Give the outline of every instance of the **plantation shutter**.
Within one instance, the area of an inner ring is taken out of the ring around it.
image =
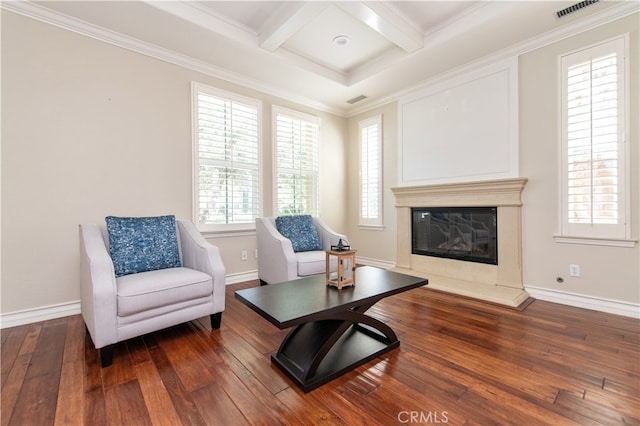
[[[381,210],[382,184],[381,121],[381,117],[378,116],[371,119],[360,122],[360,225],[381,225],[382,214]]]
[[[565,149],[565,217],[566,230],[570,234],[595,237],[624,237],[624,202],[625,198],[624,171],[624,55],[623,44],[615,40],[562,58],[562,65],[565,84],[563,133]]]
[[[259,155],[258,151],[259,119],[257,102],[250,100],[236,100],[221,93],[210,93],[201,90],[197,92],[196,112],[197,118],[196,130],[198,175],[197,180],[197,201],[198,221],[200,225],[243,224],[253,224],[259,212]]]
[[[318,153],[319,119],[282,108],[274,107],[275,117],[275,131],[276,147],[275,151],[276,165],[276,214],[281,215],[304,214],[318,215]]]

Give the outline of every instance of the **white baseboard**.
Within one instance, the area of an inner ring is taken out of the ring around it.
[[[0,314],[0,329],[19,326],[32,323],[80,314],[82,309],[79,301],[69,302],[18,311]],[[230,274],[226,276],[226,285],[247,281],[258,280],[258,274],[256,270],[244,273]]]
[[[632,303],[615,300],[600,298],[573,293],[559,291],[531,286],[525,286],[525,290],[534,298],[566,305],[588,309],[615,314],[640,319],[640,305]]]
[[[364,257],[356,256],[356,263],[359,264],[376,267],[384,269],[390,269],[396,267],[395,263],[369,258]]]
[[[640,319],[640,305],[621,301],[600,298],[530,286],[524,288],[533,298],[562,304]],[[80,301],[74,301],[54,305],[0,314],[0,329],[12,327],[74,315],[81,314]],[[257,270],[243,273],[230,274],[226,276],[226,285],[259,279]],[[388,269],[393,268],[395,264],[374,259],[357,257],[357,263]]]
[[[259,279],[257,270],[247,272],[231,274],[226,275],[226,285],[236,284],[242,282],[250,281]]]
[[[12,312],[0,315],[0,329],[2,329],[63,317],[80,314],[80,301],[62,303],[48,306]]]

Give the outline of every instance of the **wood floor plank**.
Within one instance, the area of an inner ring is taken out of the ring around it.
[[[54,423],[56,425],[67,425],[71,426],[81,424],[84,420],[84,339],[85,327],[81,317],[78,316],[68,317],[67,330],[65,341],[62,368],[58,393],[58,397]]]
[[[28,326],[22,326],[4,330],[2,332],[3,337],[2,352],[2,358],[0,359],[1,371],[3,375],[9,373],[15,361],[19,354],[20,350],[24,343],[24,340],[29,328]]]
[[[2,389],[0,397],[0,425],[6,426],[11,418],[14,409],[29,366],[32,358],[39,335],[42,329],[41,322],[30,326],[21,327],[18,333],[15,333],[14,338],[17,336],[20,340],[14,340],[6,349],[12,359],[10,362],[10,367],[3,378]],[[2,346],[2,357],[4,361],[5,346]],[[19,348],[15,348],[19,342]],[[10,342],[7,338],[6,342]]]
[[[66,332],[66,321],[56,320],[44,325],[39,337],[28,367],[10,419],[10,424],[52,424],[55,416]]]
[[[67,326],[67,330],[60,381],[58,389],[58,398],[56,407],[54,425],[74,425],[81,424],[84,420],[84,353],[83,340],[84,324],[76,317],[71,317]]]
[[[277,397],[286,408],[285,409],[288,418],[294,418],[298,420],[299,424],[312,425],[319,424],[342,425],[349,425],[344,420],[337,416],[328,409],[326,405],[310,398],[306,398],[304,393],[298,388],[288,387],[277,393]]]
[[[581,424],[587,424],[591,423],[602,424],[632,424],[637,423],[632,419],[622,414],[616,410],[612,410],[600,404],[591,402],[587,403],[584,399],[569,392],[561,390],[556,400],[555,405],[565,409],[566,415]]]
[[[173,425],[355,425],[424,424],[445,423],[455,425],[583,425],[640,424],[640,320],[541,301],[534,301],[523,310],[512,309],[421,287],[383,300],[369,309],[369,314],[390,326],[400,338],[401,346],[305,394],[269,360],[289,330],[279,330],[233,297],[236,290],[259,286],[257,280],[228,286],[222,328],[213,331],[207,317],[115,344],[112,367],[100,368],[97,352],[78,315],[2,330],[2,381],[0,426],[47,425],[142,425],[146,424]]]
[[[239,377],[235,373],[233,368],[226,369],[220,369],[215,371],[216,380],[228,395],[231,397],[235,404],[250,424],[274,425],[287,424],[281,420],[285,414],[282,410],[282,405],[273,394],[270,393],[257,379],[249,380],[245,377],[245,382]],[[240,365],[236,365],[236,370],[239,366]]]
[[[249,423],[242,413],[220,385],[219,383],[215,382],[197,390],[192,393],[194,401],[205,422],[210,425],[239,425]]]
[[[105,401],[104,389],[102,379],[102,369],[98,358],[98,354],[88,333],[85,331],[84,338],[84,398],[83,410],[84,414],[84,424],[100,426],[108,424]]]
[[[610,410],[619,412],[623,417],[631,419],[628,424],[640,424],[640,405],[638,402],[639,398],[638,393],[638,389],[623,394],[611,392],[609,389],[603,388],[601,389],[591,389],[585,392],[583,397],[586,404],[597,404],[607,408]]]
[[[180,419],[169,394],[164,385],[154,363],[150,360],[149,362],[139,363],[135,365],[136,374],[141,390],[151,421],[155,425],[165,425],[169,426],[179,424]]]
[[[182,424],[195,425],[204,425],[206,424],[196,405],[182,384],[178,376],[171,363],[160,346],[155,346],[150,349],[151,356],[163,383],[172,401],[174,407],[180,418]]]
[[[248,342],[231,330],[225,330],[216,337],[226,349],[220,353],[224,358],[227,365],[233,367],[234,363],[231,357],[235,358],[249,374],[253,375],[271,391],[274,395],[288,386],[288,382],[283,379],[281,375],[274,371],[271,365],[270,357],[263,354],[253,348]],[[237,369],[233,370],[241,377],[247,374]]]
[[[159,338],[160,346],[170,362],[186,391],[190,392],[203,386],[205,386],[213,381],[213,377],[209,371],[203,358],[192,344],[194,330],[190,328],[182,325],[166,330],[159,334]]]
[[[145,404],[139,384],[136,379],[131,381],[117,384],[110,387],[105,390],[105,404],[110,425],[132,425],[143,426],[152,424],[150,416]]]

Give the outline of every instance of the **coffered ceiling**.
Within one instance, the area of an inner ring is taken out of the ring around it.
[[[3,8],[26,14],[102,38],[117,40],[118,44],[147,51],[237,83],[282,96],[342,115],[348,115],[390,99],[448,71],[477,61],[531,39],[565,28],[598,24],[593,16],[628,13],[630,3],[637,5],[637,1],[602,1],[561,18],[555,13],[576,1],[354,1],[149,1],[77,1],[3,2]],[[350,103],[355,97],[363,100]]]

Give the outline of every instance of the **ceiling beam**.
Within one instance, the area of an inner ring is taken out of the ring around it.
[[[379,1],[349,1],[336,3],[336,5],[356,18],[408,53],[414,52],[420,49],[424,46],[424,36],[414,25],[401,15],[396,12],[387,2]]]
[[[258,41],[260,46],[264,49],[272,52],[277,49],[312,19],[324,10],[328,6],[329,2],[285,2],[267,19],[259,32]]]

